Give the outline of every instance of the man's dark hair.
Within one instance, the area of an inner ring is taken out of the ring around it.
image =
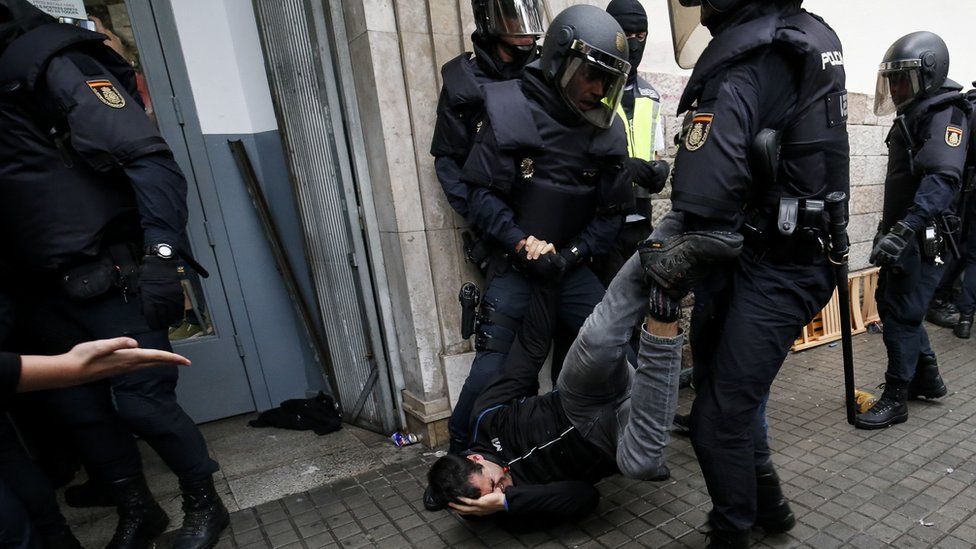
[[[449,454],[440,458],[433,464],[428,473],[428,492],[425,497],[425,506],[431,509],[441,509],[451,502],[457,502],[459,497],[478,499],[481,495],[480,490],[471,484],[470,475],[481,472],[481,466],[463,456]]]

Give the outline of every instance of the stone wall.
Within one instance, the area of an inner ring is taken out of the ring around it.
[[[351,0],[342,2],[368,156],[393,309],[397,340],[390,343],[390,353],[396,353],[403,380],[402,395],[409,429],[426,434],[426,442],[436,445],[444,440],[446,419],[473,359],[472,342],[460,339],[457,290],[466,279],[481,282],[477,273],[463,261],[460,236],[466,223],[450,209],[435,176],[429,150],[440,83],[439,67],[469,47],[472,28],[469,0]],[[851,98],[852,175],[853,179],[851,235],[854,243],[853,268],[864,267],[873,230],[877,223],[885,159],[885,125],[869,114],[869,97],[854,94]],[[664,95],[669,160],[674,154],[673,136],[680,130],[680,120],[673,114],[686,78],[661,74],[646,74],[647,79]],[[663,216],[669,206],[667,189],[655,203],[655,217]],[[549,0],[552,15],[574,2],[570,0]],[[594,0],[587,3],[603,7],[607,2]]]

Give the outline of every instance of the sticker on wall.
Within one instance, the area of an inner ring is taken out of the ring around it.
[[[74,19],[88,19],[83,0],[28,0],[32,5],[54,17],[64,17]]]

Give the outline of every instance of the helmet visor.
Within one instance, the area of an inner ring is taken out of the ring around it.
[[[876,89],[874,111],[876,115],[883,116],[891,114],[906,107],[923,91],[921,73],[921,61],[916,59],[885,62],[879,66]]]
[[[560,93],[569,106],[586,121],[600,128],[610,127],[622,97],[630,66],[628,61],[599,50],[580,40],[575,40],[570,47],[570,53],[556,81]]]
[[[539,37],[545,33],[543,21],[543,10],[540,0],[489,0],[488,7],[488,15],[491,34],[498,36],[508,35],[515,36],[528,36]]]
[[[668,0],[675,60],[680,67],[687,69],[693,68],[698,59],[711,40],[711,34],[701,23],[701,2],[694,0]]]

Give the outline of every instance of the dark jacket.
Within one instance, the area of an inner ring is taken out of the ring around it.
[[[618,472],[615,461],[609,459],[580,435],[563,411],[557,390],[538,397],[538,372],[548,353],[557,292],[549,288],[536,287],[521,328],[501,374],[481,395],[473,408],[471,450],[510,468],[514,484],[506,490],[507,514],[503,519],[515,526],[543,527],[554,522],[576,520],[593,511],[599,501],[599,494],[593,485],[601,479]]]
[[[919,234],[924,226],[936,222],[939,215],[950,211],[960,190],[968,148],[970,124],[968,120],[969,106],[960,92],[961,86],[947,81],[947,85],[930,97],[916,101],[897,118],[886,140],[889,150],[882,221],[882,230],[886,231],[899,220],[903,220]]]

